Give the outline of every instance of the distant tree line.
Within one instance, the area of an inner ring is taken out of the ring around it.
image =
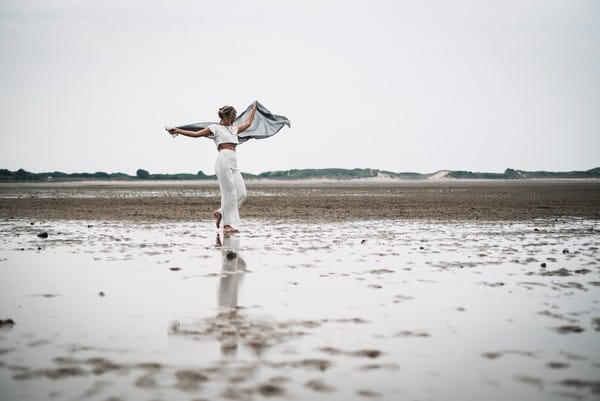
[[[216,175],[207,175],[200,171],[195,174],[184,173],[170,174],[153,174],[146,170],[139,168],[134,176],[119,172],[115,173],[98,172],[92,173],[66,173],[57,171],[51,172],[34,173],[21,169],[14,171],[10,171],[6,169],[0,169],[0,181],[60,181],[93,180],[215,180]],[[381,175],[394,178],[418,180],[428,178],[435,174],[424,174],[412,172],[403,172],[399,173],[375,169],[359,169],[323,168],[325,169],[295,169],[280,171],[271,171],[258,174],[242,173],[243,177],[247,179],[299,180],[306,179],[330,179],[345,180],[377,177]],[[475,172],[458,170],[448,172],[447,177],[458,179],[497,179],[560,178],[600,178],[600,167],[585,171],[556,172],[544,171],[532,171],[516,170],[509,168],[502,173]]]
[[[14,171],[10,171],[6,169],[0,169],[0,181],[71,181],[94,180],[136,180],[140,179],[163,180],[205,180],[216,179],[216,176],[207,175],[200,171],[196,174],[183,173],[173,174],[151,174],[146,170],[142,169],[138,169],[135,176],[128,175],[128,174],[119,172],[115,173],[100,172],[90,173],[66,173],[58,171],[35,173],[21,169]]]

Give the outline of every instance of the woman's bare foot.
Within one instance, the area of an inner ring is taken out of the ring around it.
[[[239,230],[238,230],[233,227],[229,225],[225,225],[223,229],[223,233],[226,235],[230,235],[232,234],[239,233]]]
[[[222,218],[222,215],[218,210],[213,212],[213,215],[215,219],[216,227],[218,228],[220,227],[220,223]]]

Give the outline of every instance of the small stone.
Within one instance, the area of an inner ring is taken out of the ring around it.
[[[89,225],[88,223],[87,228],[91,228],[94,226],[90,224]]]
[[[546,268],[547,266],[547,265],[544,261],[543,264],[542,262],[540,266],[543,268]]]
[[[424,247],[422,246],[419,247],[420,250],[424,250]]]
[[[566,248],[562,250],[563,255],[564,254],[568,254],[569,252],[570,251]]]
[[[580,333],[584,331],[584,329],[579,326],[573,325],[564,325],[566,326],[562,326],[554,328],[554,332],[555,331],[560,334]]]
[[[0,319],[0,327],[9,326],[11,327],[15,325],[15,323],[13,319],[9,318],[4,320]]]
[[[382,352],[378,350],[368,349],[366,350],[361,350],[353,352],[352,355],[360,357],[376,358],[380,356]]]
[[[260,394],[264,397],[279,396],[285,395],[285,391],[282,387],[268,383],[267,384],[263,384],[259,386],[258,386],[257,390],[259,394]]]
[[[48,238],[48,233],[46,232],[41,232],[36,235],[40,238]]]
[[[537,228],[534,229],[535,232],[539,232],[539,229]]]
[[[556,369],[561,369],[568,368],[570,365],[566,363],[560,362],[549,362],[545,365],[549,367],[549,368]]]
[[[482,353],[482,356],[489,359],[496,359],[502,356],[502,353],[500,352],[486,352]]]
[[[30,225],[34,225],[34,222],[30,222]]]
[[[363,244],[367,242],[367,240],[363,239],[362,241],[361,239],[361,244]]]
[[[37,247],[37,250],[41,250],[42,248],[41,247]]]
[[[179,271],[182,269],[178,267],[171,267],[170,270],[173,271]]]
[[[98,296],[103,297],[105,296],[105,293],[102,291],[101,290],[98,294]]]

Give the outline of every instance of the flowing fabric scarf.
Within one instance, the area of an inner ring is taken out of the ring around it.
[[[246,130],[238,135],[239,143],[243,143],[250,139],[263,139],[274,135],[278,132],[285,126],[291,127],[289,119],[283,116],[273,114],[265,107],[257,101],[257,110],[251,126]],[[201,122],[177,126],[177,128],[185,130],[197,131],[207,127],[212,124],[217,124],[217,122]],[[245,122],[253,106],[252,103],[246,110],[237,117],[233,124],[237,126]],[[214,134],[207,137],[213,139]]]

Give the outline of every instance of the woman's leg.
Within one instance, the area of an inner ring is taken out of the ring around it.
[[[239,169],[235,168],[233,171],[233,177],[237,195],[237,202],[238,210],[242,206],[247,197],[247,192],[245,184],[243,178]]]
[[[237,167],[237,162],[232,169],[234,183],[237,195],[237,200],[238,214],[239,216],[239,209],[247,198],[247,192],[245,184],[241,173]],[[222,215],[223,205],[223,197],[221,203],[221,207],[214,212],[213,213],[216,223],[217,228],[219,227],[223,214]]]
[[[221,212],[224,226],[235,226],[239,225],[239,215],[237,201],[237,194],[235,181],[232,166],[231,154],[229,155],[224,151],[220,151],[215,168],[221,194]]]

